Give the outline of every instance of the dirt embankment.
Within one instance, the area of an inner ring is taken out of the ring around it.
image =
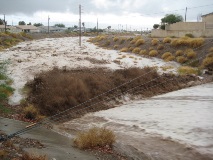
[[[112,71],[100,69],[84,69],[65,71],[57,69],[37,75],[32,82],[27,85],[30,89],[30,91],[27,102],[33,105],[42,115],[51,116],[70,108],[70,112],[66,112],[53,119],[54,121],[59,122],[69,120],[83,115],[89,112],[93,112],[110,108],[115,107],[116,104],[120,103],[120,99],[125,96],[133,97],[138,96],[144,98],[177,90],[193,85],[197,82],[201,83],[196,76],[178,76],[167,74],[159,75],[154,68],[146,68],[142,69],[136,68],[128,68],[130,69]]]

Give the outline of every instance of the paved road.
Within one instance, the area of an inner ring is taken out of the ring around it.
[[[30,138],[39,140],[44,144],[46,148],[40,149],[28,149],[26,150],[33,153],[46,154],[49,158],[50,160],[55,158],[57,160],[97,160],[97,158],[93,155],[87,152],[82,151],[72,147],[72,144],[71,139],[41,127],[39,127],[21,136],[25,138]],[[0,129],[4,132],[8,134],[10,134],[23,128],[29,124],[27,123],[26,123],[9,119],[1,118],[0,116]]]

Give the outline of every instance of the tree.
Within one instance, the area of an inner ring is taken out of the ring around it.
[[[0,19],[0,25],[3,25],[4,24],[4,20]]]
[[[34,23],[34,26],[39,27],[39,26],[43,26],[43,24],[41,23]]]
[[[82,22],[82,26],[84,27],[85,26],[85,22]]]
[[[181,15],[175,14],[166,14],[164,18],[161,19],[161,22],[164,24],[172,24],[178,22],[182,22],[183,21],[183,17]]]
[[[153,27],[155,29],[156,29],[161,25],[157,24],[154,24]]]
[[[111,29],[111,26],[108,26],[107,28],[108,30]]]
[[[30,21],[27,25],[32,25]]]
[[[19,21],[19,23],[17,24],[21,25],[25,25],[27,24],[23,21]]]
[[[63,24],[55,24],[54,26],[58,27],[65,28],[65,25]]]

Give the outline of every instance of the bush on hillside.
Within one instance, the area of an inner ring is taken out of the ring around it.
[[[154,46],[158,44],[159,40],[155,38],[151,41],[152,46],[153,45]]]
[[[156,50],[152,50],[149,52],[149,56],[154,57],[158,55],[158,51]]]
[[[165,59],[169,57],[169,56],[173,56],[172,55],[170,52],[166,52],[160,57],[163,59]]]
[[[168,37],[167,37],[163,39],[163,43],[171,43],[172,39]]]
[[[134,48],[132,52],[138,54],[141,50],[141,48],[137,47],[135,48]]]
[[[129,48],[125,47],[120,50],[122,52],[128,52],[129,50]]]
[[[108,145],[108,146],[112,147],[112,146],[115,141],[115,135],[112,131],[105,128],[100,128],[94,127],[96,128],[92,128],[87,131],[83,132],[80,132],[74,140],[75,145],[79,148],[82,149],[91,149],[97,147],[104,147]]]

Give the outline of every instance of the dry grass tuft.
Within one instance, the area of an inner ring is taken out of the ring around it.
[[[187,60],[187,58],[183,56],[179,56],[176,58],[177,62],[178,62],[182,64],[186,62]]]
[[[131,40],[130,44],[135,44],[139,39],[143,39],[142,38],[141,36],[137,36],[135,37]]]
[[[27,119],[34,120],[39,116],[39,112],[37,108],[36,108],[32,105],[28,105],[30,106],[25,107],[23,111],[24,117]]]
[[[165,39],[164,37],[163,43],[171,43],[172,39],[170,37],[166,37]]]
[[[209,50],[209,52],[213,52],[213,48],[212,46]]]
[[[175,47],[182,46],[186,46],[196,48],[202,46],[204,43],[204,39],[202,38],[196,38],[182,37],[183,38],[175,39],[171,42],[171,45]]]
[[[186,49],[185,54],[186,55],[188,59],[192,59],[196,57],[196,53],[192,50],[194,49]]]
[[[161,50],[164,49],[164,45],[160,44],[159,44],[157,48],[157,50]]]
[[[164,59],[166,62],[175,60],[175,56],[169,56],[165,59]]]
[[[122,52],[128,52],[129,50],[129,48],[125,47],[120,50]]]
[[[199,74],[199,70],[195,68],[188,66],[182,66],[178,68],[178,73],[182,75],[191,74],[199,75],[197,74]]]
[[[113,45],[115,46],[112,48],[117,49],[120,47],[118,45]]]
[[[163,59],[165,59],[169,57],[170,56],[172,56],[172,53],[168,52],[166,52],[160,57]]]
[[[154,46],[158,44],[159,40],[155,38],[151,41],[152,46],[153,45]]]
[[[140,54],[139,53],[141,50],[141,48],[137,47],[135,48],[134,48],[132,52],[136,54]]]
[[[89,149],[97,147],[102,147],[107,146],[107,145],[112,147],[112,146],[115,141],[115,135],[112,131],[105,128],[95,128],[97,127],[87,130],[89,131],[79,133],[75,139],[74,140],[75,145],[79,148],[82,149]]]
[[[158,55],[158,51],[156,50],[152,50],[149,52],[149,56],[154,57]]]
[[[116,42],[120,39],[118,37],[114,37],[113,41]]]
[[[129,47],[128,51],[131,52],[133,51],[134,47]]]
[[[138,53],[141,55],[147,55],[147,50],[142,50]]]
[[[27,154],[25,154],[23,155],[21,160],[48,160],[47,156],[39,156]]]
[[[211,54],[208,54],[204,60],[203,59],[202,66],[207,69],[213,70],[213,53],[209,53]]]
[[[153,47],[149,47],[149,51],[150,51],[155,49]]]
[[[138,39],[135,43],[135,44],[137,47],[145,43],[146,42],[142,39]]]
[[[181,50],[177,50],[175,54],[176,56],[176,57],[184,55],[184,52]]]

